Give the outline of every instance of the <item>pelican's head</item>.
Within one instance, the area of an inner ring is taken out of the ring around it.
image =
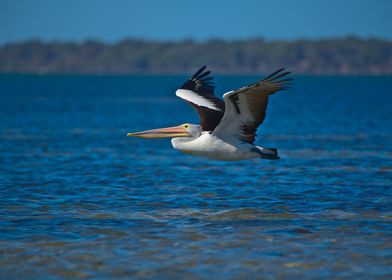
[[[201,126],[197,125],[191,124],[186,123],[178,126],[165,128],[156,129],[139,132],[133,133],[128,133],[127,136],[139,137],[144,138],[162,138],[189,137],[196,137],[200,136],[201,132]]]

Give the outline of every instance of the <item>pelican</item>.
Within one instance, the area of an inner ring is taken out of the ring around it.
[[[223,95],[223,100],[214,95],[215,88],[211,72],[206,70],[206,65],[197,71],[176,91],[176,95],[190,104],[196,111],[200,119],[200,125],[186,123],[178,126],[156,129],[133,133],[128,133],[127,136],[146,138],[163,138],[168,137],[172,138],[171,143],[174,148],[184,153],[207,157],[212,159],[229,161],[259,158],[272,160],[279,159],[277,148],[263,148],[254,144],[257,129],[265,119],[269,96],[281,90],[288,88],[292,79],[285,77],[290,73],[281,68],[265,78],[255,83],[228,92]]]

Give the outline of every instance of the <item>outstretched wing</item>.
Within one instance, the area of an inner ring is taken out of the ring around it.
[[[225,108],[225,104],[223,100],[215,96],[214,95],[214,86],[213,79],[210,75],[211,71],[205,71],[206,66],[203,66],[176,91],[176,95],[191,104],[198,114],[203,131],[213,131],[220,122],[223,116]]]
[[[255,140],[257,128],[265,119],[269,96],[280,90],[286,89],[292,80],[291,78],[281,79],[291,72],[284,72],[284,68],[282,68],[273,73],[259,82],[228,92],[223,95],[225,104],[225,113],[220,123],[213,132],[214,135],[223,137],[228,136],[235,137],[245,142],[252,144]]]

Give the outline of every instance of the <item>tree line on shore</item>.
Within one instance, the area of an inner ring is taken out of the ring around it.
[[[302,39],[291,41],[278,40],[269,41],[258,38],[245,40],[229,40],[213,39],[201,42],[186,40],[175,42],[168,42],[128,39],[115,43],[108,43],[92,40],[79,43],[73,42],[44,42],[37,40],[32,40],[16,43],[10,43],[0,46],[0,73],[36,73],[40,74],[63,73],[108,74],[158,74],[165,73],[170,74],[187,73],[202,65],[207,64],[216,72],[238,74],[265,73],[280,67],[285,67],[297,73],[312,74],[392,74],[392,41],[377,39],[363,39],[354,37],[312,40]]]

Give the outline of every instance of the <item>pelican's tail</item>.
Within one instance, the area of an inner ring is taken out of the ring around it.
[[[265,148],[257,147],[258,152],[260,156],[260,158],[264,159],[275,160],[280,159],[278,152],[276,148]]]

